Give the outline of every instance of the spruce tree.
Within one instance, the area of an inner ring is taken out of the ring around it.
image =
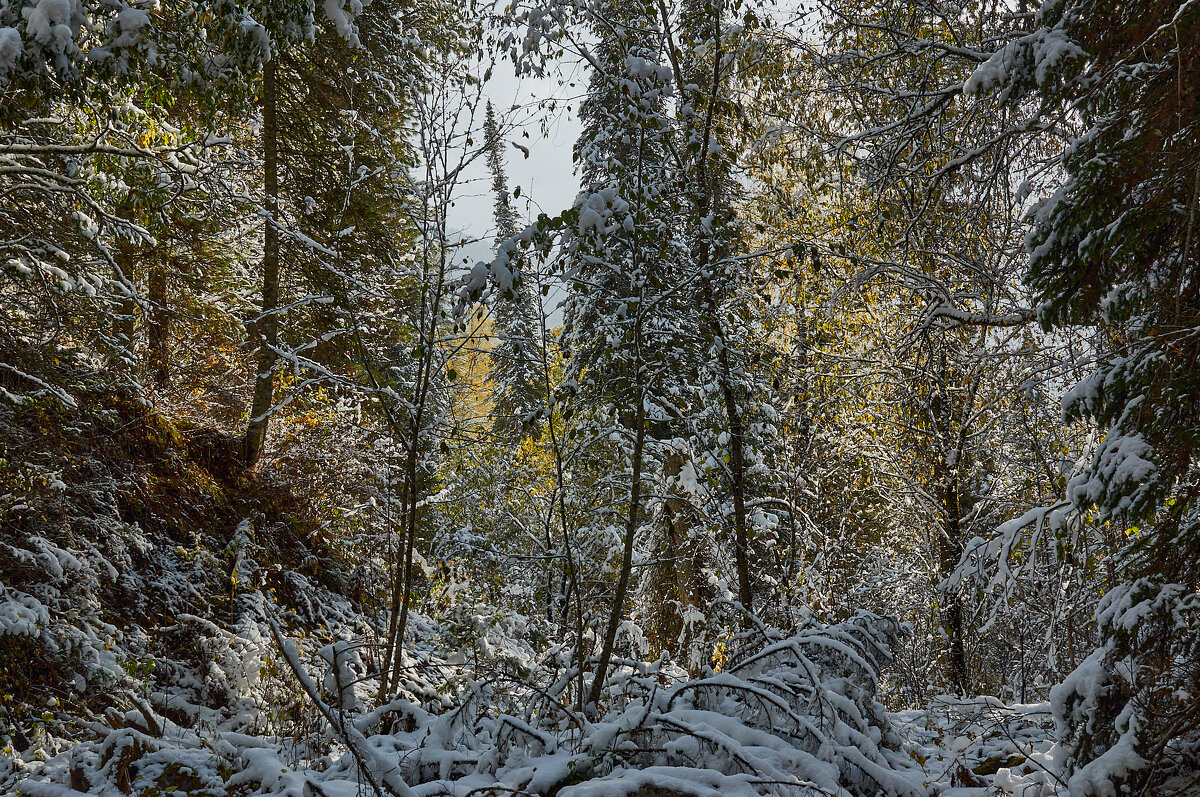
[[[562,341],[568,357],[566,377],[576,400],[589,402],[596,410],[576,420],[598,439],[615,443],[592,446],[596,470],[605,475],[595,487],[598,495],[626,495],[618,508],[606,499],[607,510],[595,516],[596,532],[615,534],[621,540],[616,587],[602,633],[602,646],[588,702],[596,703],[600,698],[633,581],[634,548],[649,513],[647,485],[656,445],[671,414],[671,403],[663,400],[664,376],[673,370],[683,330],[667,306],[678,299],[671,250],[669,175],[664,158],[669,125],[665,110],[671,73],[661,62],[658,12],[652,3],[635,0],[607,0],[594,6],[591,20],[597,43],[593,49],[594,69],[580,114],[585,126],[575,151],[584,187],[571,214],[574,222],[564,276],[570,289]],[[611,515],[615,511],[625,515],[617,525]]]
[[[537,338],[538,299],[532,290],[533,280],[522,275],[522,263],[518,254],[512,265],[517,275],[510,295],[498,297],[491,303],[497,340],[490,352],[489,380],[494,388],[493,424],[497,431],[504,435],[531,430],[538,413],[545,404],[543,378],[540,373],[536,354]],[[487,105],[483,130],[494,199],[494,220],[497,246],[519,233],[519,218],[513,206],[503,159],[503,144],[493,108],[490,101]]]
[[[1096,0],[1047,2],[1037,16],[1038,27],[994,56],[967,81],[967,90],[998,89],[1003,98],[1038,112],[1026,129],[1043,129],[1055,119],[1077,120],[1081,127],[1061,152],[1062,184],[1031,211],[1029,280],[1040,294],[1039,318],[1047,328],[1066,330],[1097,324],[1110,338],[1091,376],[1072,390],[1063,404],[1069,417],[1091,420],[1104,434],[1091,459],[1067,487],[1074,510],[1110,527],[1124,541],[1111,563],[1114,579],[1096,611],[1102,645],[1051,695],[1059,726],[1072,758],[1071,794],[1112,794],[1115,783],[1135,793],[1158,793],[1169,779],[1200,764],[1200,704],[1194,696],[1200,665],[1200,441],[1200,211],[1200,87],[1194,77],[1200,66],[1200,7],[1186,3],[1133,4]]]

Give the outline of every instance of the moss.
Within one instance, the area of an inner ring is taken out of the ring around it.
[[[259,570],[280,580],[292,570],[335,592],[341,592],[340,572],[331,562],[327,541],[311,538],[317,527],[303,481],[244,468],[239,439],[218,429],[175,420],[154,409],[103,372],[90,371],[81,362],[49,373],[34,357],[17,358],[18,366],[73,395],[78,405],[72,409],[45,395],[19,404],[0,403],[0,584],[39,597],[54,617],[53,635],[68,627],[105,623],[116,627],[111,641],[121,655],[203,664],[204,650],[174,634],[159,633],[178,613],[196,614],[220,625],[237,622],[244,603],[230,599],[228,546],[240,521],[250,517],[254,530],[251,549]],[[36,639],[0,635],[0,692],[12,723],[30,729],[51,697],[71,696],[91,707],[103,697],[106,704],[116,696],[111,690],[90,690],[86,699],[73,691],[75,672],[87,670],[68,644],[55,654]],[[82,578],[51,574],[37,552],[42,545],[38,537],[77,556],[94,570]],[[293,608],[310,604],[312,596],[284,588],[284,597]],[[169,667],[158,673],[129,673],[134,684],[169,677]],[[162,583],[165,589],[146,589],[145,585]]]
[[[989,776],[994,775],[1002,768],[1012,768],[1018,766],[1027,760],[1025,756],[1016,755],[1007,757],[1000,756],[989,758],[972,768],[972,772],[977,775],[984,776]]]

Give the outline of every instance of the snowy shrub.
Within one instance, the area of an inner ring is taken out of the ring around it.
[[[590,720],[564,706],[562,698],[571,675],[548,682],[477,671],[450,706],[433,713],[408,699],[397,699],[361,716],[337,709],[336,690],[319,690],[307,667],[329,673],[332,647],[316,652],[306,667],[290,641],[284,656],[308,683],[320,712],[333,722],[322,735],[335,744],[298,747],[284,737],[247,736],[234,732],[183,728],[146,710],[128,712],[116,731],[50,761],[36,778],[27,781],[29,794],[49,793],[53,782],[126,783],[138,789],[170,782],[206,789],[265,794],[333,794],[388,783],[396,795],[528,794],[567,797],[664,794],[743,796],[764,795],[921,795],[922,774],[875,697],[880,669],[889,663],[900,630],[893,620],[862,613],[829,627],[815,624],[792,636],[766,639],[723,671],[690,681],[670,681],[659,663],[620,660],[606,693],[612,705],[602,718]],[[443,661],[413,659],[415,679],[448,671]],[[340,656],[355,659],[350,646],[340,642]]]
[[[434,716],[405,701],[392,708],[405,714],[412,732],[370,737],[385,757],[396,755],[409,785],[440,782],[432,793],[459,794],[477,788],[568,796],[662,793],[747,795],[770,794],[919,794],[919,782],[912,779],[912,762],[899,752],[901,743],[875,697],[880,669],[890,662],[900,630],[894,621],[862,613],[830,627],[816,624],[791,637],[767,641],[723,671],[696,680],[670,683],[660,663],[621,661],[607,689],[614,705],[603,718],[592,723],[565,709],[560,699],[570,677],[533,690],[499,679],[475,683],[452,711]]]

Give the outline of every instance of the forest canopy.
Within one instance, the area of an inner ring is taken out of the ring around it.
[[[0,792],[30,795],[706,797],[1200,794],[1200,3],[1188,0],[508,0],[0,0]],[[529,188],[561,120],[573,119],[573,202]],[[499,85],[517,80],[542,94],[510,105]],[[462,219],[483,195],[489,219]]]

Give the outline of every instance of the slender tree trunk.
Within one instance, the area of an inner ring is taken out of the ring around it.
[[[634,443],[632,458],[632,480],[630,496],[630,504],[625,532],[621,569],[602,648],[587,702],[591,705],[598,704],[604,685],[607,671],[613,652],[616,637],[624,612],[624,606],[631,577],[633,548],[638,525],[641,500],[641,479],[643,448],[645,439],[645,398],[639,378]],[[640,357],[636,369],[640,375]]]
[[[392,587],[390,595],[389,618],[383,654],[380,665],[380,678],[377,702],[382,704],[389,692],[391,684],[391,667],[400,613],[402,574],[404,543],[402,538],[398,545],[389,547],[389,569]],[[393,527],[391,495],[389,495],[387,511],[387,525],[390,534]],[[402,493],[401,502],[406,514],[407,498]]]
[[[931,410],[936,426],[940,430],[944,449],[935,466],[935,478],[942,491],[942,507],[943,521],[938,542],[938,570],[939,582],[949,578],[957,568],[963,550],[962,529],[962,509],[959,482],[960,465],[958,447],[945,442],[954,438],[950,422],[950,398],[944,395],[945,387],[944,383],[934,388]],[[959,696],[966,696],[969,691],[968,674],[965,651],[963,614],[960,595],[957,590],[946,590],[941,595],[941,621],[949,642],[947,674],[950,685]],[[943,352],[941,372],[943,376],[948,372]]]
[[[804,299],[803,280],[800,276],[801,261],[793,260],[793,280],[795,284],[796,331],[795,335],[796,353],[796,373],[792,381],[794,404],[793,412],[798,413],[799,419],[792,449],[795,464],[791,469],[794,475],[790,481],[789,489],[791,506],[789,510],[789,546],[785,569],[785,585],[794,583],[799,558],[798,547],[800,541],[797,526],[796,507],[800,506],[800,477],[802,465],[807,462],[811,430],[809,414],[808,353],[808,323]],[[816,255],[814,251],[814,267]]]
[[[247,465],[254,465],[261,454],[267,433],[270,411],[273,406],[275,381],[274,367],[277,360],[279,283],[280,271],[278,224],[279,205],[276,59],[272,58],[264,67],[262,90],[263,106],[264,202],[267,218],[264,231],[263,282],[261,297],[261,314],[256,328],[260,342],[257,372],[249,420],[244,440],[244,452]]]
[[[564,494],[566,488],[561,447],[551,414],[548,423],[550,436],[555,458],[557,505],[563,537],[566,562],[564,578],[568,584],[564,598],[564,617],[569,612],[573,597],[575,616],[576,655],[578,664],[577,681],[577,709],[582,713],[584,702],[584,685],[586,654],[584,648],[584,631],[582,601],[577,570]],[[545,379],[547,398],[551,396],[548,364],[543,356],[544,369],[543,374]],[[543,333],[545,329],[544,311],[542,314]],[[543,354],[545,354],[545,335],[543,334]]]
[[[413,590],[413,571],[415,544],[417,535],[419,493],[417,481],[419,467],[417,435],[414,433],[411,443],[406,476],[408,483],[408,499],[402,583],[400,587],[401,593],[400,612],[396,628],[392,664],[390,670],[392,674],[391,685],[394,690],[399,681],[406,628],[409,615]]]
[[[732,369],[720,323],[716,315],[716,299],[709,285],[706,291],[707,313],[707,323],[717,351],[719,381],[729,425],[731,495],[734,506],[734,553],[738,584],[739,601],[747,612],[753,613],[753,595],[749,561],[749,537],[747,520],[744,449],[744,427],[733,383]]]
[[[809,401],[808,356],[809,352],[808,337],[808,322],[803,291],[804,281],[799,277],[800,262],[796,262],[793,278],[796,284],[796,292],[797,328],[796,332],[797,354],[797,399],[799,415],[798,441],[800,453],[806,454],[809,447],[811,431],[811,420],[809,416]],[[814,249],[814,274],[817,256]]]
[[[134,284],[137,248],[132,242],[123,239],[118,241],[114,255],[115,277],[129,293],[120,299],[118,312],[113,323],[113,331],[116,346],[111,359],[112,364],[120,368],[124,362],[132,361],[134,339],[136,328],[137,301]],[[118,210],[119,214],[126,218],[126,213]]]
[[[753,613],[753,591],[749,565],[744,450],[744,427],[734,385],[733,375],[724,334],[718,315],[717,298],[710,277],[703,281],[704,319],[717,354],[718,366],[718,379],[729,425],[731,494],[734,505],[734,550],[739,600],[746,612]],[[714,243],[706,234],[700,240],[698,265],[702,273],[712,269]],[[709,215],[711,204],[707,190],[701,196],[698,214],[701,219]],[[709,178],[707,168],[701,168],[700,173],[704,185]]]
[[[577,710],[582,712],[584,705],[584,682],[586,657],[584,647],[584,629],[582,601],[573,547],[568,525],[568,518],[563,493],[565,487],[561,455],[558,451],[558,445],[555,441],[558,488],[558,506],[563,533],[567,564],[565,575],[568,581],[568,592],[574,596],[575,614],[575,629],[578,668],[577,677]],[[564,611],[569,611],[571,597],[564,597],[565,607]]]
[[[754,612],[752,585],[749,563],[749,537],[747,519],[745,493],[744,434],[743,424],[733,388],[726,350],[722,346],[719,356],[722,374],[721,385],[730,427],[731,446],[730,450],[731,480],[731,489],[734,506],[735,534],[735,562],[739,587],[739,600],[746,612]]]
[[[969,692],[968,672],[965,652],[963,615],[960,597],[956,591],[948,591],[941,596],[943,601],[942,622],[949,639],[948,678],[958,696],[966,696]],[[961,534],[958,517],[949,513],[957,510],[957,492],[951,483],[946,490],[946,510],[948,514],[946,528],[939,547],[939,575],[943,580],[951,576],[957,567],[962,551]]]
[[[577,667],[576,708],[581,714],[584,707],[584,686],[586,655],[584,647],[585,639],[582,600],[569,519],[565,501],[566,481],[564,462],[563,445],[556,428],[554,416],[554,389],[551,382],[552,371],[547,317],[544,306],[539,299],[537,303],[539,342],[539,362],[542,380],[542,394],[539,398],[544,402],[547,412],[546,421],[555,467],[555,494],[567,565],[563,570],[562,625],[566,626],[573,603],[575,610],[575,627]],[[540,275],[538,275],[536,297],[542,287]]]
[[[544,537],[544,548],[546,559],[545,609],[547,622],[552,623],[555,616],[558,602],[554,587],[556,572],[553,559],[554,543],[552,531],[553,515],[553,507],[547,513],[543,529]]]
[[[132,296],[127,296],[121,299],[120,312],[115,327],[116,332],[126,350],[132,353],[136,324],[136,299]],[[121,275],[132,289],[135,272],[133,249],[132,245],[124,242],[119,245],[117,260],[120,267]]]
[[[441,215],[436,217],[439,233],[436,270],[430,262],[430,252],[427,244],[422,255],[422,284],[428,286],[424,294],[418,324],[420,332],[421,354],[414,386],[414,398],[408,415],[407,454],[404,477],[405,515],[405,546],[401,579],[393,582],[393,602],[398,591],[400,596],[399,613],[389,648],[391,652],[390,681],[386,684],[394,691],[399,682],[406,629],[414,590],[413,570],[415,546],[418,534],[419,508],[422,487],[420,480],[422,436],[426,407],[431,395],[435,362],[437,329],[446,277],[445,217]],[[381,678],[381,700],[386,696],[385,683]],[[422,228],[428,229],[429,220],[427,209]],[[431,274],[437,274],[431,285],[429,280]]]
[[[148,339],[154,384],[160,388],[168,387],[170,376],[170,368],[168,347],[169,331],[169,317],[167,307],[168,298],[167,291],[167,276],[165,266],[158,264],[152,268],[149,283],[149,294],[150,310],[148,318]]]

